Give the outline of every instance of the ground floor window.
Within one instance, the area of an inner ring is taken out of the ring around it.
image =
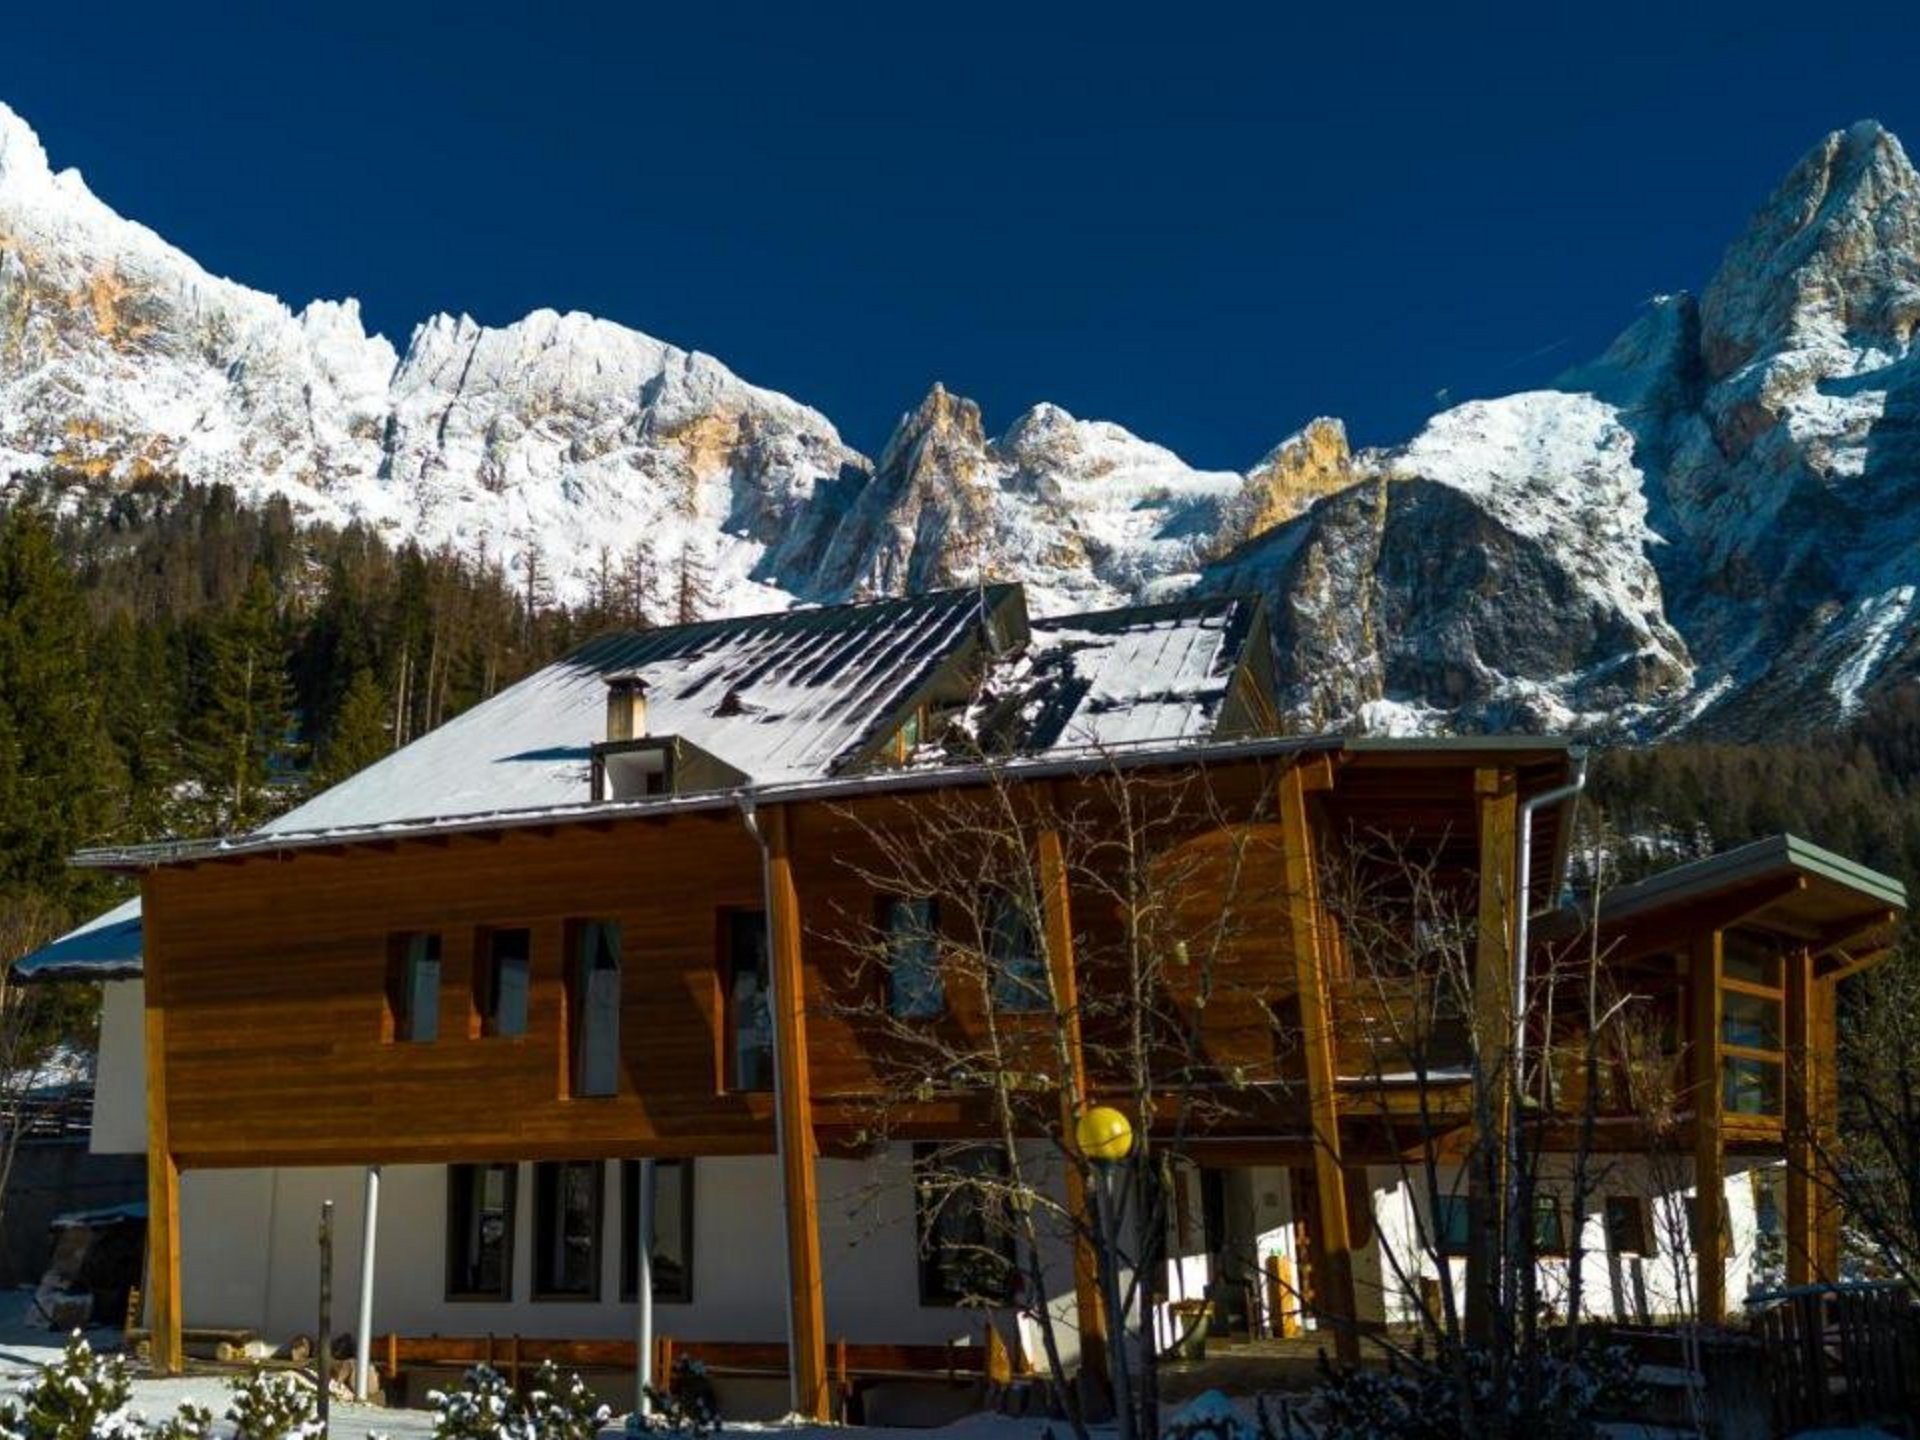
[[[514,1220],[517,1170],[512,1164],[455,1165],[448,1168],[447,1283],[448,1299],[506,1300],[511,1298]]]
[[[1608,1247],[1613,1253],[1623,1255],[1645,1255],[1651,1253],[1647,1206],[1643,1197],[1629,1196],[1607,1196],[1604,1211]]]
[[[1466,1256],[1470,1252],[1472,1240],[1472,1210],[1469,1197],[1457,1194],[1448,1194],[1437,1197],[1434,1219],[1435,1232],[1434,1245],[1438,1254],[1451,1257]]]
[[[1569,1253],[1567,1236],[1562,1206],[1559,1196],[1537,1195],[1534,1199],[1534,1245],[1536,1254],[1544,1256],[1564,1256]]]
[[[694,1162],[690,1159],[664,1159],[655,1161],[655,1223],[651,1249],[652,1293],[656,1302],[689,1303],[693,1297]],[[640,1161],[621,1162],[621,1300],[631,1302],[638,1297],[636,1236],[638,1231]]]
[[[595,1300],[599,1297],[602,1167],[598,1161],[541,1162],[534,1167],[534,1249],[533,1298]]]
[[[921,1144],[914,1151],[920,1301],[923,1305],[1002,1304],[1012,1298],[1016,1263],[1014,1216],[1007,1182],[1009,1170],[1004,1152],[989,1146],[949,1146]]]

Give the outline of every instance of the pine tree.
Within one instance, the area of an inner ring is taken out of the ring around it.
[[[296,757],[292,687],[287,668],[287,650],[274,589],[264,567],[256,567],[235,611],[215,623],[207,644],[204,678],[194,726],[192,756],[215,823],[230,830],[249,829],[273,809],[269,785],[286,775]]]
[[[690,624],[706,619],[715,607],[711,566],[704,553],[689,541],[682,545],[678,558],[675,577],[674,598],[675,624]]]
[[[354,672],[311,777],[315,789],[332,787],[380,759],[391,751],[389,700],[370,670],[361,669]]]
[[[50,527],[38,513],[22,505],[0,518],[0,893],[36,892],[64,902],[78,883],[65,864],[73,849],[105,837],[124,778],[103,724],[101,702],[89,670],[90,628],[83,599],[57,552]]]

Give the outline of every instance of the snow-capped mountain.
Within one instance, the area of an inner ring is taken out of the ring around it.
[[[976,405],[937,386],[902,421],[877,463],[853,452],[818,411],[742,380],[717,361],[587,315],[540,312],[500,329],[439,315],[418,326],[402,351],[364,330],[355,302],[316,301],[297,313],[276,298],[219,278],[93,196],[75,171],[55,172],[27,123],[0,105],[0,494],[22,479],[53,483],[70,506],[171,479],[228,483],[250,500],[284,495],[301,515],[539,567],[561,597],[582,596],[606,557],[644,549],[660,571],[696,556],[715,609],[734,612],[997,578],[1025,578],[1037,610],[1082,609],[1193,590],[1259,589],[1269,597],[1294,722],[1399,729],[1513,726],[1757,732],[1842,719],[1878,688],[1920,671],[1920,358],[1920,181],[1895,138],[1870,121],[1826,137],[1762,208],[1703,293],[1656,301],[1601,358],[1546,390],[1461,404],[1392,450],[1352,452],[1339,421],[1314,420],[1243,472],[1205,472],[1126,430],[1040,403],[991,438]]]

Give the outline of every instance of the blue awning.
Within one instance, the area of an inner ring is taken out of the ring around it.
[[[20,980],[108,980],[140,977],[143,967],[141,903],[137,897],[101,915],[13,963],[13,974]]]

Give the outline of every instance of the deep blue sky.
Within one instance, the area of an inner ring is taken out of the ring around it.
[[[32,5],[10,13],[0,51],[0,95],[37,127],[57,166],[78,165],[99,195],[224,273],[289,299],[353,294],[394,342],[439,308],[500,324],[540,305],[588,310],[718,356],[742,374],[821,408],[870,453],[935,378],[980,401],[994,430],[1037,399],[1121,422],[1203,464],[1242,467],[1314,413],[1340,414],[1364,444],[1402,439],[1438,402],[1536,385],[1603,346],[1650,293],[1702,285],[1732,235],[1799,155],[1826,131],[1871,114],[1920,144],[1920,6],[1600,6],[1161,5],[819,5],[433,6],[390,0],[369,6]]]

